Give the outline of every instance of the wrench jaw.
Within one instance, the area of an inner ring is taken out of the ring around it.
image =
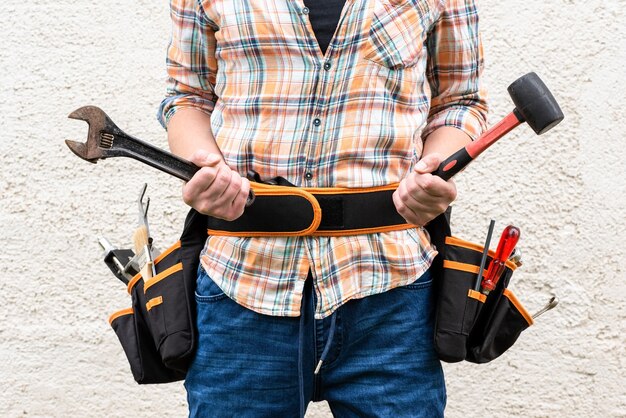
[[[65,140],[66,144],[73,153],[82,159],[91,163],[95,164],[100,157],[93,158],[89,158],[89,155],[87,147],[85,143],[69,140]]]
[[[125,154],[114,148],[113,140],[115,135],[124,134],[110,119],[105,112],[95,106],[84,106],[73,111],[67,118],[88,122],[89,128],[86,143],[69,140],[64,141],[74,154],[83,159],[92,163],[96,163],[100,159],[123,155]]]

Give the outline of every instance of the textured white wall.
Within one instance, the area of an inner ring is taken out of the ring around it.
[[[0,416],[183,416],[187,412],[182,384],[138,387],[131,378],[122,350],[107,322],[108,314],[129,304],[124,290],[103,265],[95,238],[102,234],[118,245],[129,245],[136,218],[135,198],[143,181],[150,185],[152,231],[162,248],[175,241],[186,210],[179,198],[180,182],[128,159],[107,160],[93,167],[70,154],[62,140],[69,138],[83,140],[88,126],[65,118],[74,108],[91,103],[102,107],[127,132],[165,148],[165,134],[153,117],[163,94],[164,52],[169,33],[168,1],[7,0],[0,3],[2,46],[0,50],[0,146],[0,191]],[[500,228],[510,221],[521,227],[525,265],[515,276],[511,287],[532,312],[556,292],[562,304],[521,335],[518,343],[503,357],[487,365],[446,364],[449,393],[447,416],[454,417],[611,417],[626,416],[625,374],[626,360],[626,297],[624,233],[626,179],[622,162],[626,159],[624,88],[626,56],[626,0],[481,1],[480,5],[488,67],[486,78],[492,98],[492,123],[512,109],[505,87],[524,72],[537,71],[557,96],[568,119],[552,132],[537,138],[527,127],[520,128],[474,163],[457,180],[460,196],[454,210],[454,231],[464,238],[482,242],[490,218],[497,219]],[[330,416],[324,404],[310,406],[309,417]]]

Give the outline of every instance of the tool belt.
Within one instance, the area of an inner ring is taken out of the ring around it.
[[[141,384],[174,382],[183,379],[193,357],[197,336],[195,320],[195,286],[200,253],[205,243],[208,233],[214,235],[251,236],[353,235],[412,228],[396,211],[391,196],[397,185],[366,189],[329,188],[325,189],[302,189],[294,187],[283,178],[275,178],[271,184],[257,182],[251,183],[255,194],[254,202],[237,221],[228,222],[203,215],[192,209],[188,214],[180,240],[154,260],[156,275],[146,280],[139,273],[128,283],[128,292],[131,296],[132,306],[112,314],[109,321],[123,347],[135,380]]]
[[[164,383],[182,380],[192,360],[197,342],[195,292],[199,255],[206,241],[207,233],[218,235],[246,236],[343,235],[414,228],[397,214],[391,198],[395,185],[372,189],[299,189],[288,186],[254,184],[256,200],[245,212],[254,216],[243,216],[241,221],[227,222],[205,216],[192,209],[187,216],[180,240],[154,260],[156,275],[146,280],[138,273],[127,285],[133,306],[112,314],[109,320],[126,354],[134,379],[141,384]],[[437,309],[435,331],[435,347],[441,360],[452,362],[464,360],[479,363],[490,361],[503,353],[515,342],[520,333],[532,323],[532,319],[506,286],[515,267],[510,262],[497,288],[486,297],[470,290],[476,278],[483,247],[451,237],[448,212],[434,219],[426,227],[433,243],[440,251],[431,268],[437,285]],[[256,216],[262,217],[263,222],[255,221]]]
[[[250,183],[256,199],[237,220],[229,221],[208,217],[208,235],[248,237],[269,236],[340,236],[375,233],[414,228],[415,226],[407,223],[397,211],[393,202],[392,195],[397,188],[398,184],[369,188],[298,188],[282,181],[286,185],[276,184]]]
[[[435,329],[435,348],[441,360],[448,362],[458,362],[464,360],[475,363],[486,363],[500,356],[516,342],[521,332],[533,324],[533,319],[515,296],[507,287],[513,273],[518,266],[507,260],[505,270],[495,289],[485,295],[473,289],[478,273],[483,250],[483,246],[448,235],[445,239],[441,273],[438,279],[437,307]],[[490,250],[487,265],[496,253]]]

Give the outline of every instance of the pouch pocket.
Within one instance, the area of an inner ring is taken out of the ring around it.
[[[476,336],[472,335],[470,338],[470,346],[468,349],[467,360],[476,363],[486,363],[498,357],[511,347],[517,340],[521,332],[534,323],[532,317],[510,290],[504,289],[501,297],[491,313],[489,320],[484,325],[477,323],[473,332]]]
[[[424,42],[432,21],[430,10],[427,1],[406,1],[402,2],[387,0],[375,0],[371,23],[364,58],[391,69],[397,69],[409,67],[415,64],[424,51]]]
[[[439,290],[439,297],[437,307],[435,342],[435,348],[441,360],[448,362],[457,362],[466,359],[466,345],[468,337],[479,314],[486,300],[486,296],[473,290],[479,267],[469,264],[444,260],[444,267],[442,280]]]
[[[164,367],[146,325],[140,315],[135,315],[135,311],[132,307],[116,312],[110,316],[109,322],[116,334],[122,346],[129,363],[133,377],[137,383],[141,384],[164,383],[176,381],[180,380],[184,378],[184,374]]]
[[[183,359],[186,365],[186,360],[193,347],[192,335],[193,321],[183,273],[183,264],[181,258],[181,246],[179,242],[167,250],[155,260],[156,275],[144,282],[143,289],[143,300],[146,316],[154,343],[164,363],[167,367],[185,369],[178,363]]]
[[[447,362],[455,362],[466,360],[473,362],[486,362],[498,356],[511,346],[525,327],[521,329],[516,324],[507,322],[516,314],[508,312],[510,306],[517,307],[516,312],[524,309],[515,298],[516,304],[510,305],[505,301],[511,301],[512,293],[505,288],[517,266],[507,261],[505,270],[495,289],[486,296],[474,290],[478,277],[478,273],[483,250],[482,246],[453,237],[446,237],[444,251],[443,272],[440,278],[435,329],[435,348],[440,359]],[[514,338],[505,337],[507,326],[519,331]],[[490,250],[487,260],[487,266],[495,254]],[[511,343],[507,346],[501,339],[505,339]]]

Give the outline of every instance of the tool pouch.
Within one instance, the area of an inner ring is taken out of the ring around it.
[[[445,240],[442,272],[439,278],[437,309],[435,331],[435,348],[441,360],[449,362],[467,361],[477,363],[489,362],[502,354],[515,343],[521,332],[533,323],[532,318],[513,294],[506,288],[516,267],[513,263],[507,261],[505,270],[495,289],[486,296],[474,290],[483,250],[482,246],[449,236]],[[495,252],[490,251],[487,261],[487,266]]]
[[[171,382],[184,379],[195,349],[197,334],[195,327],[195,303],[194,292],[200,253],[206,238],[206,217],[191,209],[186,219],[183,233],[179,241],[155,259],[156,276],[146,280],[138,273],[128,285],[128,291],[132,299],[132,307],[115,313],[110,317],[110,323],[117,335],[128,359],[133,376],[138,383],[142,384]]]

